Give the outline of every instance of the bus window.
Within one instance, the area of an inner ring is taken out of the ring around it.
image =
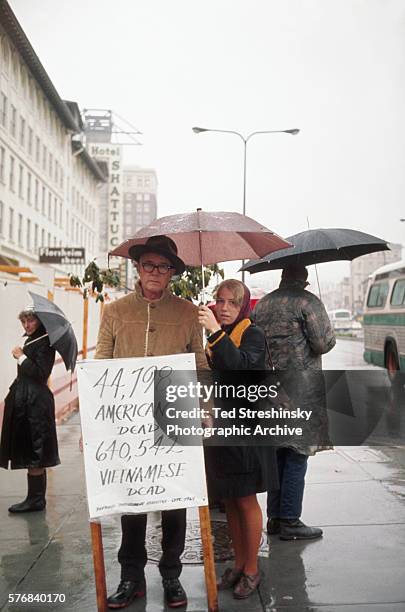
[[[401,306],[405,304],[405,279],[400,279],[395,283],[391,298],[391,305],[394,306]]]
[[[388,293],[388,287],[389,287],[388,283],[379,283],[371,286],[368,296],[367,303],[367,307],[384,307]]]

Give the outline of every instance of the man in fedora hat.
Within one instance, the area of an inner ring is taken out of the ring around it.
[[[156,356],[190,352],[195,353],[197,369],[208,369],[204,351],[198,317],[198,309],[190,302],[176,296],[167,289],[173,275],[182,273],[185,269],[184,262],[178,257],[176,244],[167,236],[156,236],[148,239],[145,244],[131,247],[129,254],[136,263],[139,279],[133,292],[120,299],[105,305],[97,342],[96,359]],[[146,590],[144,571],[147,560],[145,541],[147,514],[135,514],[121,516],[122,540],[118,555],[121,566],[121,580],[115,593],[108,598],[108,607],[114,609],[127,607],[136,597],[144,597]],[[179,580],[182,567],[180,557],[184,549],[186,525],[186,509],[162,511],[162,556],[159,563],[159,569],[162,576],[166,602],[169,607],[178,607],[187,604],[187,596]]]

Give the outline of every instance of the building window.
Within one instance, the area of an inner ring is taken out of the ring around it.
[[[30,126],[28,129],[28,153],[31,157],[33,150],[33,130]]]
[[[48,219],[51,220],[52,218],[52,196],[51,192],[49,192],[48,197]]]
[[[38,179],[35,179],[35,186],[34,203],[35,209],[38,210],[39,208],[39,183]]]
[[[0,147],[0,180],[3,184],[5,181],[5,149],[4,147]]]
[[[7,126],[7,119],[8,101],[6,95],[2,92],[1,91],[0,110],[0,123],[2,127],[6,128]]]
[[[70,211],[66,210],[66,227],[65,225],[66,232],[66,236],[69,237],[69,229],[70,231],[69,224],[69,212]]]
[[[42,152],[42,167],[44,171],[46,170],[47,154],[47,149],[45,145],[43,145]]]
[[[9,239],[12,243],[13,242],[14,236],[14,210],[11,208],[9,208]]]
[[[16,85],[18,85],[19,81],[19,69],[17,55],[14,51],[12,54],[12,64],[13,74]]]
[[[43,229],[41,229],[41,242],[40,246],[42,247],[45,246],[45,230]]]
[[[59,204],[59,225],[61,229],[62,227],[62,222],[63,212],[62,201],[60,201]]]
[[[42,186],[42,190],[41,205],[41,213],[44,217],[45,215],[45,209],[46,203],[45,205],[46,197],[46,191],[45,186]]]
[[[59,165],[57,159],[55,162],[55,182],[56,186],[58,185],[59,175]]]
[[[2,46],[2,51],[4,68],[6,73],[8,73],[9,65],[9,49],[7,41],[5,37],[3,37]]]
[[[49,231],[48,233],[48,237],[47,246],[51,246],[51,235]]]
[[[34,251],[37,252],[38,248],[38,237],[39,229],[38,224],[35,224],[34,233]]]
[[[22,247],[23,246],[22,239],[22,227],[23,223],[22,214],[18,214],[18,229],[17,234],[18,246]]]
[[[15,161],[13,157],[11,155],[10,158],[10,164],[9,183],[9,187],[11,191],[14,191],[15,178],[14,173]]]
[[[31,179],[32,181],[31,173],[27,172],[27,204],[30,205],[31,205]]]
[[[150,195],[149,193],[145,193],[144,195],[144,199],[145,201],[149,201],[150,199]]]
[[[25,119],[22,117],[20,117],[20,144],[23,148],[25,145]]]
[[[19,171],[18,190],[18,196],[21,198],[23,198],[23,173],[24,169],[22,165],[20,163],[19,167]]]
[[[49,169],[48,167],[49,176],[52,180],[53,164],[53,157],[51,153],[49,153]]]
[[[21,69],[21,86],[23,93],[24,97],[26,94],[27,81],[26,72],[24,68],[22,64]]]
[[[4,203],[0,201],[0,236],[3,236],[4,222]]]
[[[26,242],[27,250],[30,251],[31,249],[31,220],[29,219],[27,219],[26,232]]]
[[[40,150],[41,146],[40,139],[37,135],[36,138],[36,147],[35,160],[37,164],[40,164]]]
[[[54,217],[53,219],[56,226],[57,223],[57,212],[58,204],[56,196],[54,199]]]
[[[12,104],[11,106],[11,113],[10,132],[13,137],[17,136],[16,135],[16,133],[17,125],[16,127],[17,119],[17,109]]]
[[[137,185],[138,187],[142,187],[143,185],[143,181],[141,177],[138,177],[137,180]]]

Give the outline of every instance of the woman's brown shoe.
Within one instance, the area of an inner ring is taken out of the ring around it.
[[[235,586],[240,579],[242,575],[242,571],[230,568],[227,568],[221,578],[217,585],[218,590],[224,590],[229,589]]]
[[[236,585],[233,592],[235,599],[243,599],[247,598],[254,593],[258,586],[260,582],[260,572],[255,573],[257,574],[250,575],[243,573],[239,581]]]

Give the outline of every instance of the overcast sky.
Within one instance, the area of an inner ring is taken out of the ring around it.
[[[10,0],[11,6],[62,98],[76,100],[81,108],[110,108],[139,128],[143,147],[128,147],[123,161],[157,169],[159,183],[158,216],[196,209],[242,211],[243,144],[236,136],[216,134],[192,134],[193,125],[249,132],[256,130],[301,128],[299,136],[276,134],[258,136],[249,143],[247,163],[247,213],[284,237],[307,228],[307,215],[312,227],[350,227],[369,232],[393,242],[405,242],[405,224],[398,221],[405,216],[405,123],[403,116],[405,105],[405,3],[401,0],[77,0]],[[320,268],[321,282],[335,281],[350,270],[348,264],[324,264]],[[261,276],[255,275],[253,284],[258,284]]]

